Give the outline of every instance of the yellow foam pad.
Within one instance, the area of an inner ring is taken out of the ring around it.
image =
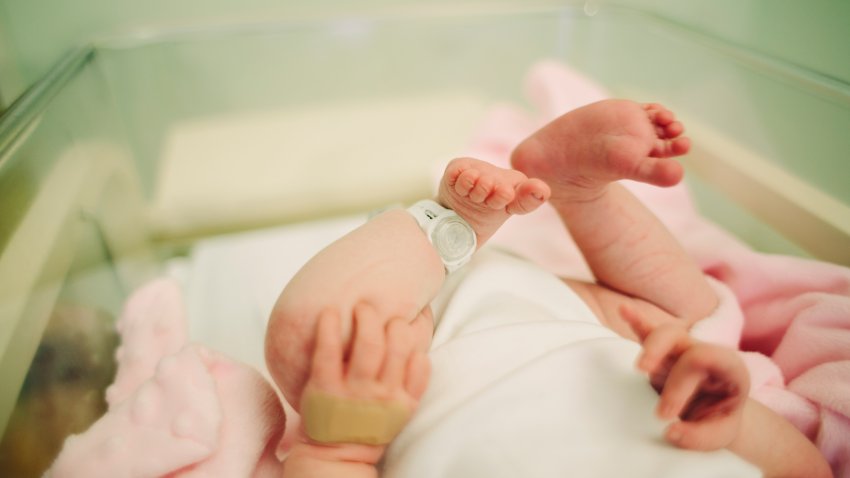
[[[403,404],[393,401],[349,399],[310,389],[302,400],[302,418],[306,433],[312,440],[323,443],[354,443],[372,445],[383,445],[389,443],[402,429],[409,419],[408,410]]]

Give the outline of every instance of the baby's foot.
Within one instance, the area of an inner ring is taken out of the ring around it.
[[[439,187],[438,201],[456,212],[472,226],[476,233],[479,247],[485,243],[511,215],[528,213],[536,209],[547,200],[550,194],[550,188],[540,179],[530,179],[519,171],[500,168],[489,163],[471,158],[459,158],[452,161],[447,167]]]
[[[625,100],[604,100],[574,110],[559,117],[522,142],[512,153],[512,165],[529,176],[543,179],[552,189],[552,201],[568,201],[593,199],[602,193],[608,183],[621,179],[630,179],[660,186],[676,185],[683,177],[682,165],[670,158],[687,153],[690,147],[689,139],[681,136],[684,128],[671,111],[658,104],[640,104]]]

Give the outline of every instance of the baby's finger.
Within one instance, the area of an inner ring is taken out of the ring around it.
[[[640,370],[651,373],[657,371],[665,362],[668,357],[677,357],[683,353],[691,344],[691,340],[685,329],[679,325],[675,324],[664,324],[654,329],[643,341],[643,350],[637,361],[637,365]]]
[[[326,309],[318,316],[316,343],[313,356],[311,372],[311,379],[318,386],[326,389],[333,388],[341,382],[342,378],[343,347],[342,343],[340,319],[338,312],[333,309]]]
[[[409,358],[413,350],[414,342],[410,326],[405,319],[399,318],[395,318],[390,321],[387,326],[386,339],[386,354],[380,378],[380,381],[386,385],[391,390],[401,389],[404,384],[404,378],[406,371]]]
[[[360,303],[355,306],[353,311],[354,325],[353,345],[348,367],[348,378],[355,381],[374,380],[377,376],[383,363],[385,342],[383,322],[374,307],[366,303]]]
[[[665,432],[665,438],[671,443],[679,447],[693,450],[708,451],[720,449],[729,445],[737,433],[738,427],[738,417],[724,416],[713,419],[696,422],[678,421],[671,424]]]
[[[409,395],[418,401],[426,390],[430,374],[430,362],[426,354],[419,352],[414,352],[411,356],[407,365],[407,376],[405,382],[405,387]]]
[[[665,324],[671,324],[686,325],[682,320],[674,316],[654,305],[641,301],[634,300],[627,304],[621,304],[618,310],[620,318],[628,324],[639,340],[641,342],[658,327]]]
[[[663,419],[670,419],[680,416],[687,405],[698,390],[702,381],[706,378],[706,368],[703,363],[704,357],[699,354],[699,348],[692,348],[685,352],[672,367],[667,378],[660,396],[657,411],[658,416]]]
[[[412,331],[412,335],[414,339],[415,350],[426,354],[429,350],[434,329],[434,325],[433,314],[430,306],[426,306],[414,320],[410,324]]]
[[[632,307],[625,305],[621,305],[619,308],[620,315],[635,333],[638,337],[641,343],[643,342],[656,327],[657,325],[649,320],[645,315],[638,312]]]
[[[697,344],[687,353],[690,366],[696,368],[701,368],[705,379],[700,385],[700,393],[687,406],[679,417],[686,421],[701,421],[717,416],[730,415],[741,409],[749,393],[749,374],[743,362],[735,351],[710,344]]]

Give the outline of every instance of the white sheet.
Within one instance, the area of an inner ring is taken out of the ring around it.
[[[307,260],[328,244],[364,222],[367,216],[363,214],[298,224],[246,233],[221,236],[199,242],[193,249],[188,261],[174,261],[170,272],[183,284],[186,298],[190,340],[205,344],[254,367],[267,375],[263,353],[263,340],[269,315],[280,292],[288,281]]]
[[[383,475],[391,477],[512,477],[525,476],[736,477],[760,476],[757,470],[728,452],[703,453],[680,451],[662,442],[663,425],[654,418],[655,393],[632,366],[639,346],[620,338],[597,323],[585,305],[560,281],[541,269],[502,253],[484,250],[463,273],[456,274],[433,305],[438,319],[432,350],[433,377],[416,417],[388,450]],[[362,215],[210,240],[198,244],[189,262],[180,266],[179,275],[184,277],[192,337],[264,371],[262,355],[263,332],[268,314],[284,284],[311,255],[364,220]]]

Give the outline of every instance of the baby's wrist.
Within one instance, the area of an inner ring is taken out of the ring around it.
[[[318,449],[313,445],[299,442],[291,450],[284,462],[284,477],[311,476],[339,476],[365,478],[378,478],[378,468],[372,463],[367,463],[354,460],[347,460],[338,454],[325,449]]]
[[[386,445],[367,445],[347,443],[322,443],[311,440],[301,429],[298,434],[296,441],[292,448],[289,457],[296,455],[326,462],[354,462],[372,466],[376,464],[381,458],[386,449]]]

